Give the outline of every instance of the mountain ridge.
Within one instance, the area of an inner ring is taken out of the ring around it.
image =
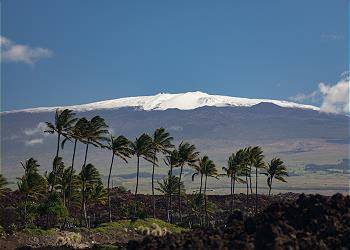
[[[147,96],[126,97],[95,102],[84,104],[64,106],[31,108],[0,112],[4,114],[23,112],[35,113],[42,112],[51,112],[58,108],[68,108],[78,112],[83,112],[95,110],[101,110],[116,109],[126,107],[138,108],[146,111],[153,110],[165,110],[169,109],[190,110],[205,106],[226,107],[232,106],[235,107],[250,107],[262,103],[271,103],[281,107],[290,108],[307,109],[317,111],[321,110],[315,106],[296,103],[282,100],[245,98],[219,95],[212,95],[199,91],[189,92],[173,94],[167,93],[159,93],[155,95]]]

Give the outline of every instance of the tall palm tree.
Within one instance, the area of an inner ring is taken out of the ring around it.
[[[131,150],[131,154],[136,156],[137,158],[137,166],[136,177],[135,198],[133,210],[133,215],[132,219],[134,220],[136,219],[137,199],[139,180],[139,173],[140,157],[144,158],[147,161],[152,162],[152,160],[154,156],[152,148],[152,138],[147,134],[144,133],[133,142],[130,142],[129,145]]]
[[[209,177],[213,177],[217,178],[218,174],[216,166],[212,160],[210,160],[208,156],[203,156],[199,161],[199,165],[204,176],[205,177],[204,182],[204,200],[205,218],[205,222],[208,226],[208,220],[207,201],[207,197],[206,193],[207,189],[207,178]]]
[[[269,164],[268,162],[267,169],[267,173],[262,173],[268,177],[267,179],[267,183],[269,188],[269,196],[271,195],[272,183],[274,178],[282,182],[288,182],[283,178],[287,176],[288,176],[287,167],[285,166],[283,161],[279,158],[273,158]]]
[[[153,218],[155,218],[155,206],[154,185],[154,181],[155,167],[157,160],[157,153],[162,152],[160,153],[166,154],[168,153],[170,149],[174,147],[171,142],[173,139],[168,132],[166,132],[164,128],[157,128],[153,134],[152,143],[153,154],[152,174],[152,194],[153,214]]]
[[[5,177],[1,174],[0,175],[0,197],[4,194],[6,187],[6,186],[8,183]]]
[[[228,160],[227,165],[228,163],[228,167],[222,167],[223,171],[224,171],[226,176],[230,178],[230,182],[231,200],[231,214],[233,211],[234,206],[234,202],[235,186],[236,182],[241,183],[245,183],[245,181],[239,176],[244,176],[245,173],[244,162],[242,162],[243,158],[242,156],[244,153],[242,149],[241,149],[236,152],[237,153],[232,153]]]
[[[241,152],[242,154],[240,155],[241,159],[241,163],[243,168],[244,168],[245,173],[246,189],[246,204],[248,208],[249,198],[249,185],[248,178],[250,177],[251,173],[251,166],[250,168],[251,160],[251,148],[250,146],[245,148]]]
[[[108,179],[107,190],[109,213],[109,219],[111,223],[112,221],[112,211],[111,207],[110,188],[110,182],[112,170],[113,165],[115,156],[119,157],[121,159],[125,162],[127,163],[127,158],[130,158],[130,156],[132,152],[130,148],[129,147],[129,140],[125,137],[121,135],[117,137],[115,137],[111,135],[108,145],[108,149],[111,150],[112,154],[111,164],[110,165]]]
[[[252,148],[251,153],[251,162],[255,169],[255,213],[257,213],[258,199],[258,169],[264,168],[265,166],[263,151],[261,147],[257,146],[256,146]]]
[[[69,179],[68,193],[67,195],[69,199],[68,200],[69,202],[72,197],[72,186],[74,169],[75,157],[76,153],[77,143],[79,141],[83,143],[85,142],[84,139],[84,132],[87,130],[89,121],[84,117],[79,119],[73,127],[69,130],[68,129],[67,137],[62,141],[61,146],[63,150],[65,143],[69,140],[74,140],[73,154],[72,157]]]
[[[164,162],[170,169],[168,174],[170,179],[173,175],[173,168],[178,166],[179,162],[178,159],[179,155],[177,150],[175,149],[173,149],[165,158]],[[172,215],[172,192],[170,192],[169,194],[169,198],[168,217],[168,222],[172,223],[173,222]],[[178,184],[176,186],[178,189]],[[178,181],[179,183],[181,182],[179,181]]]
[[[181,142],[178,148],[178,166],[180,167],[179,184],[181,181],[183,170],[184,165],[193,166],[198,159],[199,152],[196,151],[196,147],[186,142]],[[179,195],[178,198],[178,206],[180,221],[182,222],[181,200],[181,195]]]
[[[96,147],[106,147],[102,144],[109,139],[105,136],[109,133],[108,129],[108,125],[106,124],[104,119],[99,116],[94,116],[85,126],[84,124],[84,129],[82,132],[82,136],[83,140],[82,140],[86,145],[85,150],[84,163],[83,161],[82,172],[86,166],[87,157],[89,146],[90,144]],[[85,188],[85,182],[83,178],[82,183],[82,203],[81,214],[82,220],[84,216],[84,219],[86,223],[87,221],[86,205]]]
[[[74,125],[77,120],[77,118],[75,118],[75,114],[72,110],[66,109],[62,110],[58,109],[56,109],[55,118],[54,124],[47,122],[46,123],[48,129],[44,131],[44,132],[52,134],[57,133],[57,141],[56,154],[55,158],[58,158],[60,145],[61,136],[66,137],[68,136],[68,132]],[[54,164],[53,166],[53,170],[55,173],[56,169],[56,167]],[[53,179],[53,188],[55,185],[55,176]]]

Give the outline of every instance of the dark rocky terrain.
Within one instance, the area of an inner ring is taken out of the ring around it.
[[[339,194],[328,197],[317,195],[306,196],[302,194],[295,202],[278,202],[271,205],[255,217],[245,217],[241,211],[237,210],[228,218],[226,225],[218,228],[197,229],[181,234],[168,235],[164,237],[147,237],[141,241],[129,241],[127,249],[228,249],[350,249],[350,197]]]

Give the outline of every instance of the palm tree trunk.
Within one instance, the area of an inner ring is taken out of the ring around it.
[[[205,175],[205,181],[204,188],[205,208],[205,223],[207,227],[208,225],[208,219],[207,204],[207,197],[206,193],[207,185],[207,175]]]
[[[172,192],[170,192],[169,195],[169,210],[168,210],[170,223],[173,223],[172,214]],[[172,176],[172,173],[173,167],[171,163],[170,168],[170,177],[169,181],[170,180]]]
[[[83,218],[85,222],[85,225],[87,225],[87,218],[86,205],[85,182],[84,176],[82,179],[82,191],[81,189],[82,195],[82,200],[81,217],[81,225],[82,223]],[[86,147],[84,161],[82,168],[82,173],[84,170],[86,165],[87,157],[88,152],[89,142],[87,142]]]
[[[253,194],[252,183],[251,176],[251,172],[252,168],[250,165],[249,170],[249,176],[250,188],[251,194]]]
[[[246,205],[248,208],[249,196],[249,190],[248,175],[248,167],[246,167],[246,174],[245,172],[246,178]]]
[[[230,183],[231,186],[230,187],[231,201],[231,213],[233,213],[233,205],[234,201],[233,190],[233,177],[231,174]]]
[[[134,201],[135,205],[134,203],[133,214],[133,218],[131,218],[135,220],[136,218],[137,202],[138,201],[137,196],[138,191],[139,179],[139,161],[140,157],[138,155],[137,158],[137,169],[136,184]]]
[[[181,223],[182,221],[181,205],[181,181],[183,169],[183,165],[181,165],[179,180],[178,195],[178,208],[180,220]]]
[[[272,183],[272,178],[269,178],[269,186],[268,184],[269,188],[269,197],[271,195]]]
[[[236,172],[234,172],[233,184],[232,193],[232,212],[234,207],[234,202],[235,188],[236,176]]]
[[[58,133],[57,142],[56,157],[55,156],[56,161],[54,160],[55,163],[57,163],[57,159],[59,155],[60,141],[61,135],[62,134]],[[53,173],[54,173],[52,185],[51,190],[52,191],[54,190],[56,181],[56,175],[57,167],[55,164],[53,167]]]
[[[255,176],[256,174],[255,187],[255,204],[256,202],[255,207],[255,213],[257,213],[258,201],[258,169],[256,166]]]
[[[110,189],[110,183],[111,175],[114,159],[114,153],[112,149],[112,157],[109,171],[107,187],[108,196],[108,200],[109,214],[109,221],[112,222],[112,213],[111,206]]]
[[[73,175],[74,165],[76,150],[77,143],[77,139],[75,139],[73,151],[72,161],[71,168],[70,176],[69,181],[69,192],[68,207],[70,203],[70,199],[72,198],[72,185]]]
[[[154,187],[154,179],[155,167],[156,153],[154,153],[153,161],[152,172],[152,196],[153,212],[153,218],[157,217],[155,215],[155,202]]]
[[[201,174],[200,185],[199,195],[200,193],[201,195],[202,189],[203,175],[204,174]]]

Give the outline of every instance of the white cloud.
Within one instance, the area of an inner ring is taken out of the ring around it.
[[[320,110],[324,112],[333,113],[337,113],[348,114],[350,113],[349,106],[349,72],[344,72],[341,76],[342,79],[334,85],[323,83],[319,83],[318,90],[312,92],[308,94],[300,93],[295,96],[290,97],[289,99],[295,101],[300,102],[304,101],[315,102],[320,101],[321,105],[320,106]]]
[[[339,34],[331,33],[324,33],[320,35],[321,39],[326,40],[330,40],[332,41],[339,40],[343,39],[344,36]]]
[[[323,96],[323,101],[321,107],[320,106],[321,111],[327,112],[338,113],[349,113],[349,83],[348,79],[344,79],[332,86],[324,83],[320,83],[319,85],[319,89]]]
[[[26,141],[25,140],[25,145],[28,146],[32,146],[37,144],[41,144],[43,143],[43,139],[41,138],[35,138],[37,139],[33,139]]]
[[[43,122],[41,122],[34,128],[28,128],[23,131],[25,135],[30,136],[38,134],[38,133],[43,134],[46,129],[47,129],[47,125]],[[46,133],[43,135],[47,135],[47,133]]]
[[[37,47],[31,47],[27,45],[17,44],[6,37],[0,36],[0,42],[2,55],[2,59],[5,61],[14,62],[21,62],[29,64],[33,64],[39,60],[45,58],[47,58],[52,57],[53,53],[51,50],[45,48]]]

